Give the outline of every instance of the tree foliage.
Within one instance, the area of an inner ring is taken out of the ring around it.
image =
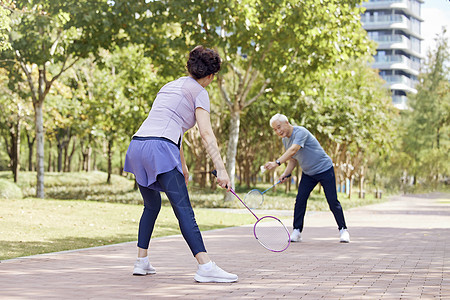
[[[403,120],[405,127],[403,139],[403,150],[409,158],[404,167],[410,177],[411,175],[415,184],[419,180],[425,180],[435,184],[440,180],[444,179],[449,176],[450,167],[448,163],[450,150],[450,70],[450,49],[446,30],[444,28],[441,33],[436,39],[436,49],[430,51],[419,79],[419,83],[417,87],[417,94],[410,96],[410,110],[404,113]]]
[[[0,57],[1,67],[8,67],[12,64],[19,63],[23,74],[26,79],[35,111],[37,151],[37,187],[36,191],[38,197],[44,198],[44,140],[43,107],[46,97],[53,85],[63,73],[72,67],[76,62],[92,53],[96,54],[99,48],[107,49],[123,41],[119,36],[120,30],[124,25],[123,17],[128,18],[128,14],[121,13],[121,5],[114,6],[110,1],[71,1],[49,0],[47,1],[15,1],[17,9],[11,16],[13,23],[9,37],[10,50],[2,52]],[[37,72],[32,71],[37,68]]]
[[[10,12],[9,7],[5,5],[2,0],[2,3],[0,3],[0,52],[7,49],[10,49],[11,47],[9,43],[8,37],[8,33],[11,28],[10,25],[10,21],[11,23],[10,16],[9,18]]]

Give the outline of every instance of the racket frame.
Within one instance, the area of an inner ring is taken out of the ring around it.
[[[253,231],[255,238],[263,247],[270,251],[275,252],[282,252],[286,250],[290,245],[291,241],[290,240],[290,234],[288,230],[281,220],[273,216],[267,215],[260,218],[249,208],[246,204],[236,193],[232,188],[230,188],[230,192],[238,199],[257,220],[255,224],[254,223]],[[286,232],[287,240],[288,242],[285,248],[281,250],[277,250],[269,248],[261,242],[258,238],[256,234],[256,227],[260,220],[264,219],[267,218],[272,218],[278,221],[284,228]],[[214,173],[215,169],[211,174],[216,175]]]
[[[290,240],[290,235],[288,230],[281,220],[274,216],[267,215],[258,219],[256,223],[254,224],[253,231],[255,237],[262,246],[268,250],[272,251],[273,252],[282,252],[286,250],[290,245],[291,241]],[[279,222],[284,228],[287,234],[288,240],[288,242],[284,248],[277,250],[271,248],[265,245],[258,237],[256,233],[256,227],[260,221],[268,218],[270,218],[275,220]]]

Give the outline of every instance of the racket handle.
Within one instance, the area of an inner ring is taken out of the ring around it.
[[[216,178],[217,176],[217,170],[213,169],[215,170],[211,171],[211,174],[215,176]],[[227,189],[228,189],[228,186],[224,187]]]
[[[278,183],[276,184],[281,183],[281,181],[287,178],[291,177],[291,174],[290,174],[286,176],[282,179],[277,182]]]

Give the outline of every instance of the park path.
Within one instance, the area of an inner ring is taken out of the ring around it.
[[[34,256],[2,261],[0,265],[0,299],[240,299],[450,299],[450,194],[430,194],[414,196],[397,196],[384,203],[347,210],[345,214],[351,237],[350,244],[338,243],[338,232],[331,212],[307,214],[302,243],[293,243],[284,253],[272,253],[264,249],[252,238],[252,226],[245,226],[204,232],[205,244],[212,259],[225,270],[239,275],[239,282],[231,284],[199,284],[192,279],[197,266],[181,236],[152,239],[150,259],[158,274],[141,277],[131,275],[136,252],[134,242],[102,247]],[[290,223],[292,219],[286,218],[286,224]]]

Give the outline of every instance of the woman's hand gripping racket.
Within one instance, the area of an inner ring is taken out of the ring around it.
[[[230,190],[250,212],[257,220],[254,225],[253,232],[255,237],[260,244],[267,249],[273,252],[281,252],[285,250],[289,247],[290,243],[290,235],[288,230],[281,220],[273,216],[265,216],[258,218],[254,212],[242,201],[232,188]],[[217,176],[217,171],[213,170],[211,173],[215,176]]]
[[[292,177],[291,176],[291,174],[289,174],[281,180],[280,180],[270,187],[262,192],[258,189],[254,189],[250,191],[245,195],[244,200],[245,202],[250,208],[255,209],[261,207],[264,201],[264,194],[275,186],[280,183],[286,178]]]

